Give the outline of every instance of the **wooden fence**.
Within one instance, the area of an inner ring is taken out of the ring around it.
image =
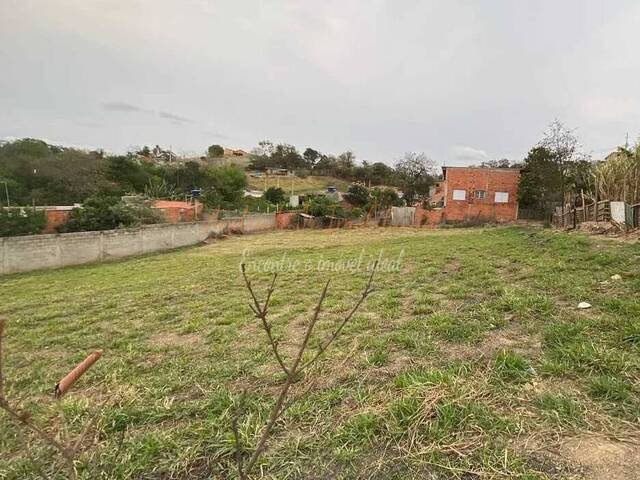
[[[611,220],[610,201],[600,201],[584,205],[584,207],[565,207],[563,214],[561,207],[556,207],[556,211],[553,216],[553,225],[559,228],[563,228],[572,229],[577,227],[580,223],[589,221],[602,222]]]
[[[583,207],[565,207],[564,214],[559,206],[553,216],[553,224],[555,227],[569,229],[577,228],[580,223],[585,222],[608,222],[612,221],[611,210],[611,202],[607,200],[587,204]],[[628,228],[640,228],[640,203],[632,205],[625,204],[625,214],[624,225]]]

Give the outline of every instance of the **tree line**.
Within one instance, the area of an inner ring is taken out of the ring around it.
[[[549,217],[555,207],[563,210],[572,205],[579,206],[584,201],[606,200],[625,201],[630,204],[640,202],[640,141],[633,148],[628,145],[619,147],[603,160],[595,161],[583,150],[574,131],[555,119],[549,126],[538,143],[532,147],[521,164],[516,165],[522,170],[518,191],[519,207],[538,211]]]

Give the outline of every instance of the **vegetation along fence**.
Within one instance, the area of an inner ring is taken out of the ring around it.
[[[631,205],[624,202],[609,201],[604,201],[593,202],[582,207],[566,207],[563,214],[561,207],[557,207],[556,211],[553,216],[553,223],[555,227],[571,229],[577,228],[580,223],[587,222],[613,222],[629,228],[636,228],[640,227],[640,203]]]

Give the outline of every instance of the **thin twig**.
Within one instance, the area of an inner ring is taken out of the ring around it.
[[[0,408],[6,411],[11,418],[36,434],[46,443],[57,449],[63,458],[71,476],[71,478],[76,478],[74,459],[71,451],[64,445],[34,424],[31,420],[28,413],[24,413],[22,414],[9,405],[4,398],[0,400]]]
[[[314,363],[340,334],[345,325],[347,324],[364,301],[371,292],[372,290],[371,285],[376,269],[377,261],[373,268],[367,284],[361,295],[361,297],[349,313],[343,320],[338,327],[325,343],[319,348],[315,355],[300,368],[301,371],[305,369]]]
[[[245,264],[241,264],[241,269],[246,286],[252,297],[254,305],[249,305],[256,318],[260,319],[263,327],[267,335],[275,357],[283,371],[287,375],[289,374],[288,370],[278,350],[278,343],[273,336],[271,326],[267,320],[268,309],[271,297],[274,290],[277,277],[277,273],[274,273],[270,287],[268,291],[264,306],[261,306],[259,301],[246,274]]]
[[[244,404],[246,397],[246,390],[243,390],[241,395],[239,404],[236,408],[232,420],[232,429],[234,438],[236,462],[238,470],[238,473],[240,480],[244,480],[246,477],[243,466],[243,460],[241,439],[239,431],[238,422],[239,418],[244,414]]]

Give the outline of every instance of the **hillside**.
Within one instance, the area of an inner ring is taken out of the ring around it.
[[[309,176],[304,178],[296,177],[268,177],[258,178],[247,175],[247,181],[248,183],[247,188],[253,190],[265,190],[270,187],[279,187],[289,194],[292,191],[297,194],[309,193],[326,190],[327,186],[335,186],[340,192],[344,192],[348,189],[350,182],[332,177],[324,176]]]

